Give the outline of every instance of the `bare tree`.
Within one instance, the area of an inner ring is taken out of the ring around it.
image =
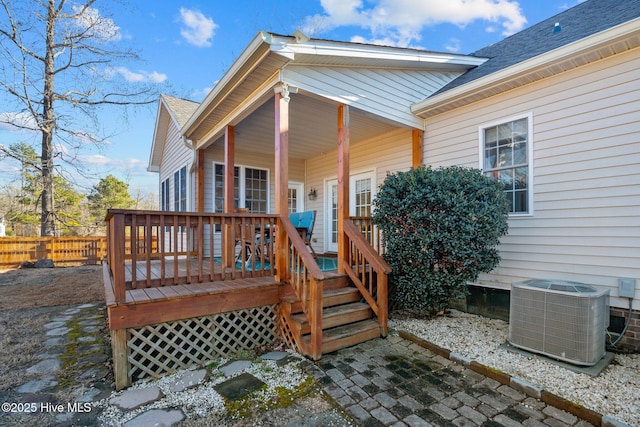
[[[150,84],[128,84],[113,64],[121,65],[138,59],[133,50],[112,48],[119,45],[120,33],[112,19],[102,15],[94,6],[97,0],[84,0],[84,3],[64,0],[24,0],[20,1],[0,0],[4,16],[0,16],[0,90],[15,103],[16,111],[0,114],[0,121],[19,129],[34,131],[40,134],[40,169],[42,177],[41,214],[41,236],[50,236],[55,234],[55,216],[53,178],[56,159],[78,167],[77,156],[83,146],[102,146],[106,136],[100,136],[99,114],[111,107],[123,107],[153,103],[157,98],[157,90]]]

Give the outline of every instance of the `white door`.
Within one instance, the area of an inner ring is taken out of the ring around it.
[[[351,176],[350,181],[350,215],[355,216],[370,217],[372,212],[372,201],[375,195],[374,171]],[[326,185],[326,198],[325,202],[327,223],[326,221],[325,234],[326,248],[327,252],[337,252],[337,233],[338,229],[337,212],[337,195],[338,187],[337,180],[329,180]]]
[[[337,236],[337,201],[338,197],[337,192],[338,191],[337,180],[331,180],[326,182],[326,196],[325,205],[326,209],[325,216],[327,219],[325,227],[325,232],[326,252],[337,252],[338,247]]]

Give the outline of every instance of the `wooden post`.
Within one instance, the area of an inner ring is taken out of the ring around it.
[[[111,248],[109,250],[112,255],[110,262],[113,262],[110,266],[112,272],[114,285],[114,295],[116,303],[123,303],[126,299],[125,274],[125,238],[124,213],[115,213],[111,219],[113,225],[110,229],[111,234],[110,239]]]
[[[198,149],[196,152],[196,209],[197,212],[204,212],[205,172],[204,162],[205,160],[205,153],[203,149]]]
[[[288,213],[288,152],[289,120],[289,105],[287,100],[285,100],[281,93],[276,93],[275,96],[275,165],[275,212],[280,218]],[[277,272],[276,279],[281,281],[286,278],[287,274],[286,270],[287,250],[287,238],[282,226],[278,228],[276,239],[275,253],[276,271]]]
[[[224,211],[227,215],[233,213],[235,208],[234,203],[234,180],[235,160],[234,156],[235,152],[235,130],[234,126],[228,125],[225,129],[224,154]],[[224,258],[223,265],[230,268],[234,262],[234,258],[235,243],[231,237],[232,233],[231,225],[226,225],[223,232],[224,236],[223,242],[224,248]]]
[[[350,174],[349,170],[350,152],[349,115],[349,106],[341,103],[338,107],[338,189],[337,211],[338,257],[338,272],[344,275],[344,269],[342,263],[348,255],[348,242],[344,234],[344,221],[349,218],[349,184]]]
[[[424,132],[419,129],[413,129],[412,134],[412,167],[416,168],[423,165],[423,142]]]
[[[125,329],[111,330],[112,351],[113,359],[115,382],[116,390],[120,390],[130,385],[131,381],[129,374],[127,340],[127,330]]]

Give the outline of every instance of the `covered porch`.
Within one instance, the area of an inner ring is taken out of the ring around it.
[[[131,380],[129,338],[141,324],[161,321],[167,325],[201,314],[200,310],[228,313],[271,307],[266,321],[252,326],[238,326],[239,331],[266,330],[265,340],[280,336],[291,348],[315,360],[336,349],[387,334],[387,277],[391,270],[380,255],[385,245],[369,219],[376,189],[387,173],[423,164],[423,120],[413,114],[410,107],[483,60],[465,56],[277,35],[260,31],[200,104],[174,98],[161,97],[148,170],[159,173],[162,212],[111,211],[109,218],[109,255],[105,275],[106,292],[113,294],[109,308],[117,375],[121,386]],[[316,211],[314,235],[308,242],[316,253],[331,253],[336,259],[336,272],[323,272],[289,218],[291,212]],[[127,235],[137,235],[143,243],[158,235],[159,254],[150,253],[145,242],[139,251],[126,252],[123,243]],[[174,335],[175,326],[165,326],[164,332],[149,332],[155,336]],[[255,316],[244,311],[233,318]]]
[[[389,269],[365,238],[375,234],[370,221],[356,220],[358,227],[349,219],[347,229],[349,257],[341,262],[343,272],[322,270],[287,216],[245,213],[225,214],[185,212],[110,210],[107,217],[109,245],[107,259],[103,266],[106,302],[111,333],[116,388],[124,388],[135,379],[183,368],[242,350],[267,345],[281,339],[291,348],[315,360],[328,352],[387,334],[386,282]],[[251,244],[244,244],[240,233],[247,229],[259,236],[274,236],[268,240],[250,239]],[[130,237],[131,245],[123,244],[126,237]]]

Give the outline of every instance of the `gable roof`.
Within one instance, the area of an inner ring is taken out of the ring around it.
[[[151,172],[158,172],[162,154],[167,138],[170,125],[172,122],[177,129],[181,129],[184,125],[197,109],[199,103],[192,101],[161,94],[158,103],[158,109],[152,142],[149,164],[147,170]]]
[[[486,97],[545,77],[622,51],[637,47],[640,27],[640,0],[589,0],[498,42],[477,51],[471,55],[489,59],[485,62],[455,79],[425,100],[413,106],[412,111],[423,117],[438,114],[448,109],[442,103],[450,96],[458,97],[464,93],[463,88],[467,87],[477,93],[475,97],[470,97],[466,103],[474,102],[479,96]],[[479,92],[483,79],[490,81],[490,77],[509,70],[511,75],[523,72],[525,67],[517,67],[528,62],[532,71],[536,67],[538,76],[531,74],[517,82],[512,81],[501,89],[495,87],[499,82],[489,82],[495,86],[491,92]],[[626,39],[626,46],[613,47],[614,52],[596,51],[605,47],[603,44],[608,43],[610,48],[612,44]],[[547,70],[542,73],[542,68],[556,66],[557,70]],[[450,104],[451,109],[465,104],[458,103]],[[596,55],[589,58],[585,56],[595,51]],[[548,63],[544,61],[545,56],[549,59]],[[621,31],[611,31],[619,27]],[[592,44],[584,42],[592,39]],[[560,26],[554,30],[556,23]],[[574,61],[573,67],[569,62]],[[579,59],[578,55],[585,55]]]
[[[316,39],[311,39],[260,32],[249,44],[232,65],[219,80],[182,129],[182,134],[200,146],[221,136],[224,126],[237,124],[255,108],[273,96],[273,88],[280,81],[287,83],[283,77],[283,70],[296,65],[307,68],[322,67],[406,69],[415,70],[446,70],[461,73],[482,63],[487,59],[451,53],[443,53],[420,50]],[[300,88],[324,98],[327,94],[313,92],[313,88]],[[414,117],[407,109],[407,116]]]

